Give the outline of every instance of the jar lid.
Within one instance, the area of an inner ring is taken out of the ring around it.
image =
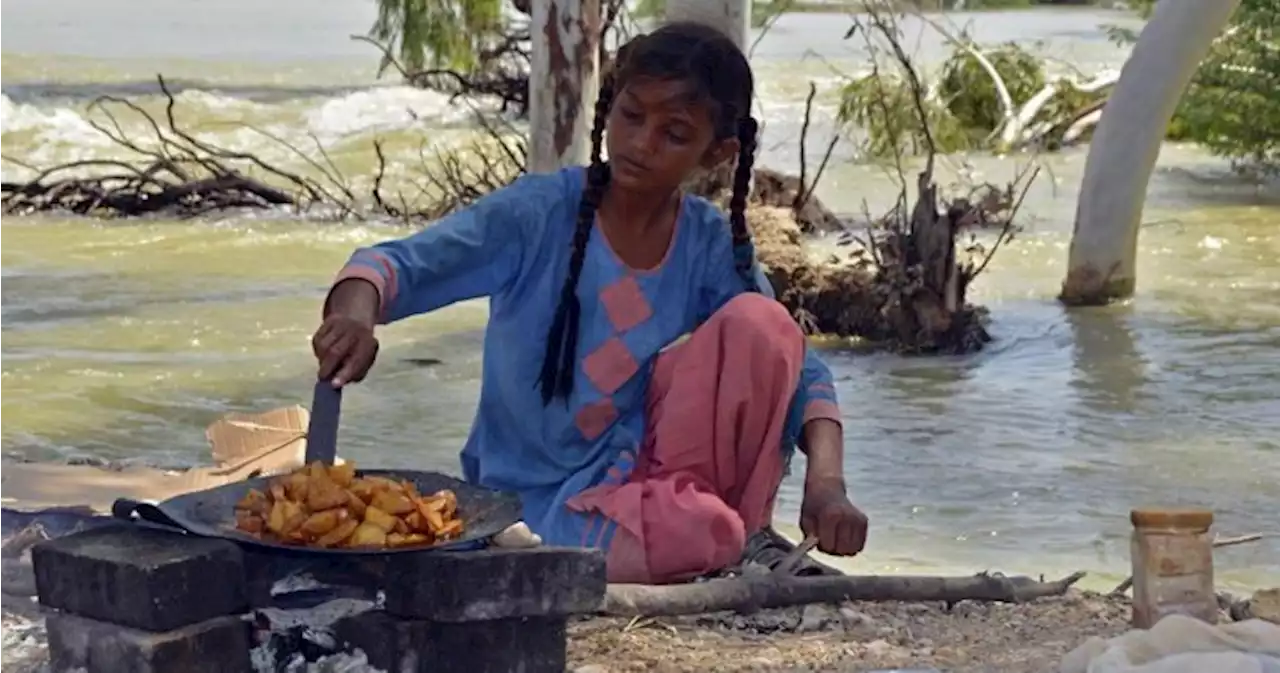
[[[1135,528],[1180,529],[1199,531],[1207,531],[1213,524],[1214,516],[1212,511],[1199,509],[1133,509],[1130,515],[1131,522]]]

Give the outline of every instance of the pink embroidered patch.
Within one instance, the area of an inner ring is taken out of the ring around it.
[[[611,399],[607,398],[599,401],[584,405],[575,416],[575,423],[586,440],[594,440],[602,434],[617,417],[617,410]]]
[[[607,395],[613,394],[637,372],[638,365],[626,345],[618,337],[611,337],[592,353],[584,358],[582,365],[586,375],[601,392]]]
[[[600,293],[600,298],[614,328],[620,333],[632,329],[652,316],[652,309],[634,277],[629,275],[604,288]]]

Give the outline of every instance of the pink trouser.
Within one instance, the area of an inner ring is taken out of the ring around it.
[[[649,390],[648,425],[635,468],[627,482],[590,489],[571,501],[572,509],[602,514],[618,524],[607,553],[608,581],[658,584],[679,581],[732,565],[740,560],[747,536],[770,523],[774,498],[785,466],[781,445],[787,414],[803,368],[805,345],[801,331],[780,303],[754,292],[735,297],[684,341],[658,356]]]

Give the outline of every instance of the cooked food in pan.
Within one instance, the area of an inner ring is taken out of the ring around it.
[[[457,510],[457,497],[447,489],[430,495],[420,495],[412,483],[379,476],[357,476],[354,464],[328,465],[316,462],[270,481],[267,493],[253,488],[235,505],[235,529],[270,542],[314,548],[397,548],[428,545],[456,538],[464,532],[463,523]]]

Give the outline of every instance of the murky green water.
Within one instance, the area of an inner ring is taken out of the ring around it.
[[[1127,306],[1067,313],[1052,300],[1063,271],[1083,152],[1052,157],[1025,210],[1028,232],[1001,256],[975,290],[994,315],[995,344],[983,354],[962,358],[918,359],[830,354],[845,411],[850,487],[873,520],[871,551],[852,565],[863,572],[977,569],[1054,573],[1079,568],[1124,575],[1128,508],[1142,504],[1201,504],[1216,509],[1223,533],[1280,532],[1275,513],[1280,494],[1280,196],[1232,180],[1223,164],[1190,147],[1167,147],[1151,189],[1141,247],[1139,296]],[[206,455],[202,428],[224,412],[307,402],[312,368],[307,344],[323,289],[353,247],[405,232],[390,225],[338,225],[281,218],[228,218],[198,222],[111,222],[11,217],[3,221],[3,450],[8,457],[51,461],[89,455],[167,465],[194,464]],[[126,96],[155,111],[161,103],[149,78],[163,71],[178,89],[180,118],[216,141],[296,168],[303,163],[249,128],[256,127],[308,147],[314,134],[357,188],[372,180],[371,138],[389,138],[397,171],[410,170],[421,142],[453,142],[465,134],[466,110],[433,93],[371,83],[376,54],[345,37],[368,26],[372,3],[294,0],[212,6],[131,1],[14,0],[4,24],[3,154],[31,163],[119,155],[85,123],[85,104],[100,92]],[[372,379],[349,395],[340,451],[365,464],[454,469],[477,395],[483,303],[470,303],[388,328],[381,362]],[[829,91],[837,75],[865,66],[858,51],[840,41],[844,18],[789,16],[756,50],[767,132],[764,164],[793,167],[799,115],[810,78]],[[979,40],[1018,39],[1089,70],[1116,65],[1122,57],[1097,27],[1123,17],[1090,11],[983,15],[974,20]],[[845,159],[826,178],[819,195],[839,210],[887,203],[896,191],[880,171]],[[1227,584],[1280,581],[1280,539],[1225,550],[1217,557]],[[1005,181],[1020,168],[1021,160],[974,157],[949,161],[946,175]],[[790,521],[798,504],[798,481],[784,485],[781,517]],[[926,61],[943,52],[936,39],[920,41]],[[408,360],[431,357],[444,364],[423,369]],[[24,172],[6,163],[6,180]]]

